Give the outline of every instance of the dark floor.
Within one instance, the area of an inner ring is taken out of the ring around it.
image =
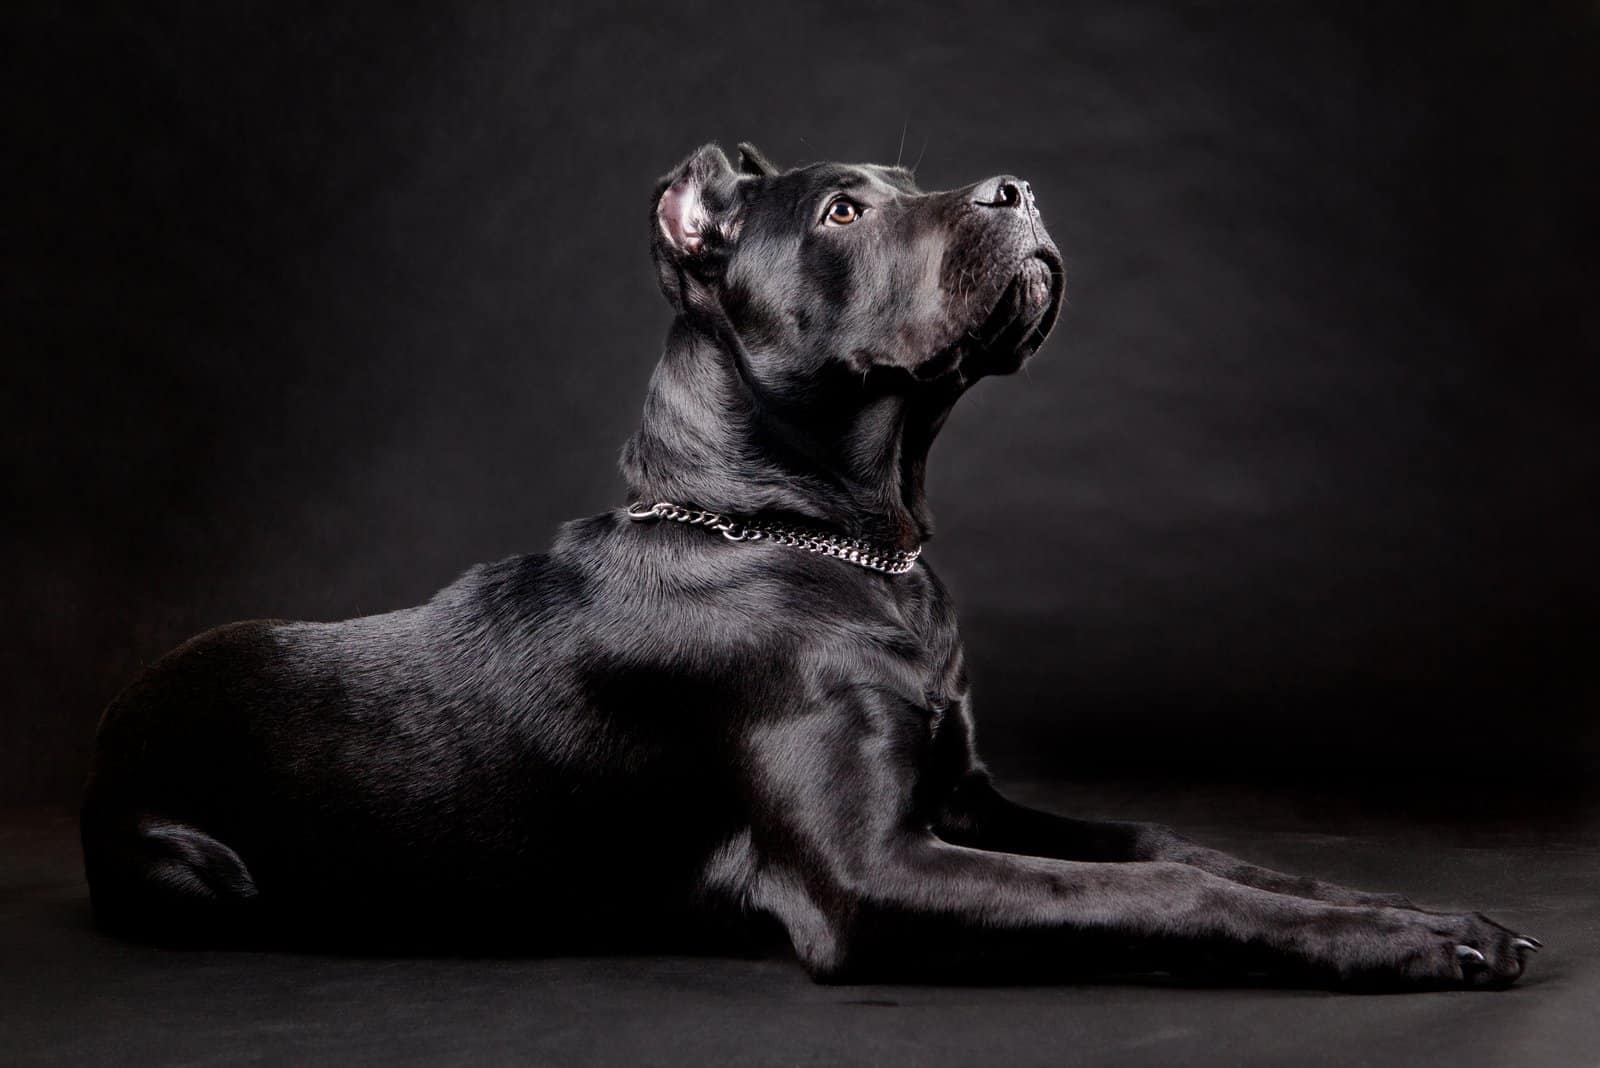
[[[1215,990],[1127,984],[996,988],[815,986],[790,962],[665,957],[524,959],[370,959],[332,956],[158,950],[109,940],[90,928],[71,816],[17,811],[0,816],[0,1061],[9,1064],[182,1064],[228,1062],[642,1064],[1191,1065],[1600,1065],[1600,810],[1590,803],[1521,804],[1513,817],[1481,802],[1466,816],[1445,806],[1354,801],[1219,787],[1161,790],[1035,787],[1018,795],[1066,809],[1165,820],[1212,844],[1276,865],[1377,888],[1402,889],[1424,903],[1481,909],[1547,942],[1525,979],[1509,992],[1366,996],[1285,990]]]

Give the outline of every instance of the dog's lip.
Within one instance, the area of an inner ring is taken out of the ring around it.
[[[976,373],[1000,373],[1016,369],[1038,349],[1054,326],[1063,303],[1063,265],[1059,253],[1050,245],[1045,243],[1016,258],[1004,284],[983,318],[976,326],[967,328],[955,342],[919,365],[912,374],[920,380],[934,380],[949,373],[969,359],[977,358]],[[1050,285],[1044,302],[1019,303],[1016,288],[1026,282],[1025,275],[1033,264],[1042,269]]]
[[[1030,258],[1039,260],[1044,265],[1049,283],[1049,292],[1043,313],[1039,316],[1026,342],[1029,354],[1038,348],[1053,328],[1058,318],[1063,304],[1064,290],[1064,264],[1058,252],[1052,247],[1041,246],[1033,252]]]
[[[1006,348],[1015,348],[1019,357],[1025,358],[1037,349],[1051,330],[1059,314],[1063,291],[1063,271],[1060,256],[1051,248],[1042,246],[1019,258],[977,335],[989,345],[1007,341]],[[1048,293],[1042,303],[1018,293],[1018,287],[1029,284],[1031,271],[1044,271],[1044,281],[1048,281]]]
[[[1037,260],[1043,264],[1051,283],[1050,302],[1054,304],[1059,302],[1061,296],[1064,271],[1062,259],[1056,250],[1047,246],[1041,246],[1030,254],[1024,264],[1029,260]]]

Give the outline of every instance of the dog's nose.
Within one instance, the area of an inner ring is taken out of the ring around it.
[[[1027,182],[1010,175],[1001,175],[982,182],[974,189],[973,202],[979,206],[997,208],[1019,210],[1030,213],[1036,210],[1031,186]]]

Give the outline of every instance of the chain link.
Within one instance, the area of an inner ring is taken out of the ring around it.
[[[740,521],[717,513],[662,501],[652,505],[636,502],[625,511],[629,518],[636,521],[659,519],[705,527],[718,532],[730,541],[767,541],[846,561],[877,572],[893,575],[905,574],[914,566],[920,555],[920,547],[909,550],[896,550],[873,545],[862,540],[841,537],[820,531],[770,522]]]

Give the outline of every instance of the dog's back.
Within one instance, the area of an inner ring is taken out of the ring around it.
[[[690,624],[693,594],[664,587],[627,540],[642,534],[613,514],[568,525],[551,556],[520,556],[472,569],[424,606],[333,623],[258,621],[225,625],[194,638],[158,661],[111,703],[97,735],[82,820],[87,872],[98,922],[135,935],[212,937],[220,928],[257,927],[268,918],[306,928],[448,937],[490,923],[504,936],[507,917],[558,913],[574,938],[590,919],[609,930],[624,916],[659,924],[650,907],[676,909],[689,901],[718,845],[737,833],[735,707],[748,707],[763,683],[753,658],[780,677],[779,656],[735,656],[724,642],[782,648],[758,627],[791,614],[738,607],[764,589],[746,582],[740,597],[698,590],[723,602],[727,618]],[[738,588],[738,573],[716,580]]]
[[[446,926],[457,908],[465,921],[506,894],[529,892],[529,857],[566,855],[557,840],[576,838],[585,814],[575,802],[597,769],[564,757],[597,752],[599,740],[563,630],[546,628],[541,603],[564,592],[546,557],[523,557],[474,569],[422,607],[334,623],[256,621],[223,626],[192,639],[154,664],[110,704],[97,735],[81,826],[96,918],[107,926],[137,932],[205,935],[260,911],[264,902],[278,918],[315,911],[328,925],[391,922],[394,909],[433,908],[406,926]]]

